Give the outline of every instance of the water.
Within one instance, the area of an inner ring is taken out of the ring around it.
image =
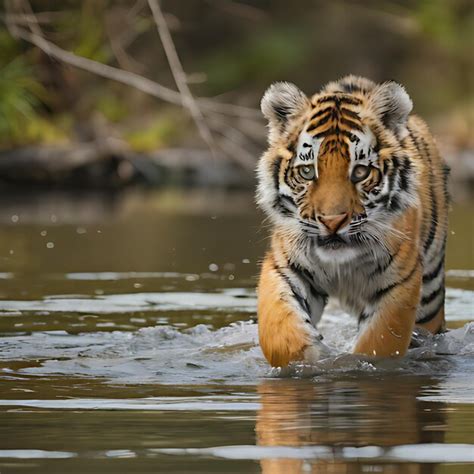
[[[313,367],[300,366],[285,374],[270,370],[258,348],[254,290],[259,261],[268,242],[249,193],[187,191],[132,193],[114,196],[45,194],[4,197],[0,220],[0,472],[121,473],[181,472],[347,473],[360,472],[412,473],[474,473],[474,322],[474,262],[469,204],[453,206],[448,254],[447,320],[452,332],[436,338],[418,334],[419,346],[401,361],[369,361],[347,354],[356,324],[331,301],[320,327],[335,354]]]

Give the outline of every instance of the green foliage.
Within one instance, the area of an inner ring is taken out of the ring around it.
[[[415,17],[418,21],[423,32],[431,37],[449,52],[456,54],[467,54],[472,55],[472,51],[474,24],[474,8],[471,0],[423,0],[418,2]]]
[[[41,97],[45,95],[44,87],[34,78],[32,69],[21,56],[0,67],[0,139],[2,142],[7,141],[16,141],[23,137],[25,133],[25,124],[39,118],[36,109],[41,103]]]
[[[204,69],[208,76],[207,86],[212,93],[217,93],[238,87],[249,81],[258,82],[264,84],[268,83],[285,74],[293,68],[302,63],[309,53],[310,45],[301,29],[287,28],[259,31],[257,35],[253,36],[232,51],[228,47],[220,50],[209,59]]]
[[[16,42],[12,39],[4,29],[0,29],[0,49],[2,53],[0,61],[0,146],[5,147],[27,144],[34,142],[50,143],[65,140],[65,134],[57,127],[45,118],[41,116],[40,111],[47,99],[48,95],[44,87],[37,78],[36,68],[32,64],[28,55],[19,53]]]
[[[123,98],[119,98],[116,94],[108,91],[104,91],[96,100],[95,105],[96,110],[103,114],[106,119],[113,123],[118,123],[125,119],[129,113],[129,109],[128,104]]]
[[[125,135],[126,140],[133,150],[140,152],[148,152],[171,145],[177,141],[180,137],[184,128],[184,124],[185,120],[181,114],[167,114],[155,119],[146,125]]]
[[[106,2],[102,0],[86,0],[78,4],[78,9],[66,9],[57,24],[57,29],[59,33],[70,38],[71,46],[69,49],[72,49],[75,54],[104,63],[110,58],[110,50],[105,35],[104,27]]]

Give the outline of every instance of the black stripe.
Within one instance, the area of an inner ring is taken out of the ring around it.
[[[400,161],[399,161],[398,157],[394,156],[391,161],[392,165],[392,167],[389,171],[388,176],[389,182],[389,186],[390,192],[394,190],[395,179],[397,175],[397,171],[400,165]]]
[[[290,142],[287,146],[287,151],[293,155],[295,155],[294,154],[296,150],[296,144],[293,140],[293,142]]]
[[[279,188],[279,176],[281,165],[283,159],[282,157],[278,157],[272,165],[272,173],[275,190],[278,192]]]
[[[308,303],[296,290],[292,284],[290,279],[287,275],[283,273],[283,269],[273,262],[274,269],[290,288],[292,295],[298,303],[303,311],[310,317],[310,309]],[[305,321],[311,323],[311,320],[309,318]]]
[[[293,289],[292,290],[292,294],[304,312],[310,315],[311,313],[309,305],[306,299],[305,299],[300,295]]]
[[[449,202],[451,198],[450,193],[448,188],[448,184],[450,173],[450,167],[444,163],[443,168],[443,185],[445,198],[447,202]]]
[[[424,246],[424,250],[425,254],[428,251],[432,244],[436,235],[437,227],[437,217],[438,219],[437,204],[434,195],[434,194],[431,189],[432,201],[432,209],[431,224],[427,240],[425,242]]]
[[[360,117],[358,113],[350,109],[345,108],[341,108],[340,110],[342,114],[347,116],[358,121],[360,121]]]
[[[372,316],[363,311],[362,311],[359,316],[358,321],[358,326],[360,326],[362,322],[363,322],[370,318]]]
[[[401,190],[406,191],[408,190],[408,176],[411,170],[411,163],[408,157],[404,157],[403,164],[399,171],[400,180],[399,181],[400,186]]]
[[[424,138],[425,137],[420,137],[421,146],[429,163],[429,190],[432,203],[431,224],[427,240],[425,241],[424,248],[425,253],[428,251],[432,244],[436,235],[437,227],[438,212],[438,208],[436,196],[434,190],[433,173],[432,162],[429,147]]]
[[[335,109],[331,106],[325,108],[317,110],[318,111],[314,112],[310,119],[310,121],[314,120],[314,119],[323,115],[327,112],[334,110]]]
[[[285,195],[279,195],[280,201],[285,202],[287,206],[292,206],[296,207],[296,204],[293,198],[289,196]]]
[[[281,105],[273,106],[273,112],[275,113],[277,120],[281,123],[285,123],[288,115],[292,110],[292,108],[287,106]]]
[[[443,298],[436,308],[421,319],[416,321],[416,324],[422,324],[427,323],[433,319],[439,312],[443,307],[444,305],[444,296]]]
[[[426,305],[430,303],[435,300],[437,296],[439,296],[443,291],[444,293],[444,282],[442,282],[441,286],[436,289],[431,293],[428,295],[423,297],[421,301],[421,305]]]
[[[312,130],[321,126],[327,123],[332,117],[333,119],[333,114],[329,113],[327,115],[321,118],[316,122],[309,127],[308,126],[307,131]]]
[[[341,116],[340,123],[348,127],[352,130],[354,129],[359,131],[363,131],[362,126],[359,124],[350,119],[349,119],[342,117]]]
[[[340,85],[344,92],[349,93],[355,93],[360,92],[363,90],[358,85],[351,83],[342,83]]]
[[[437,277],[444,265],[444,261],[445,257],[444,252],[444,248],[443,250],[443,254],[441,259],[439,263],[433,271],[425,275],[423,275],[423,283],[426,283],[431,281],[435,278]]]
[[[273,206],[277,211],[286,216],[293,216],[296,207],[297,207],[295,202],[291,197],[284,195],[278,195],[273,204]]]
[[[407,276],[398,281],[387,286],[376,291],[372,298],[372,302],[377,302],[379,300],[386,294],[398,286],[399,286],[407,282],[411,279],[418,267],[419,263],[418,259],[413,268]]]
[[[314,279],[310,272],[298,265],[294,263],[290,264],[290,268],[293,272],[302,277],[304,281],[306,281],[309,287],[311,295],[315,299],[322,299],[325,305],[327,302],[328,296],[326,292],[321,288],[315,284]]]
[[[337,126],[333,127],[329,127],[329,128],[325,130],[312,135],[312,137],[318,139],[318,138],[322,138],[331,135],[341,135],[346,137],[350,140],[352,136],[352,134],[350,131],[341,129]],[[307,132],[311,132],[316,128],[318,128],[314,125],[307,128]],[[347,147],[347,143],[341,141],[341,145]]]
[[[337,96],[333,95],[329,95],[318,99],[318,103],[334,102],[339,103],[339,99]]]
[[[389,210],[392,212],[396,212],[400,210],[401,209],[401,205],[399,197],[395,194],[390,198],[389,203]]]
[[[390,199],[390,198],[389,194],[384,194],[379,198],[373,201],[377,204],[387,205]]]
[[[385,272],[390,266],[398,255],[401,249],[402,245],[402,243],[400,243],[393,254],[389,253],[389,257],[386,262],[385,261],[383,265],[378,264],[376,269],[368,275],[370,279],[378,274]]]
[[[359,105],[361,104],[361,100],[357,98],[348,96],[343,96],[340,98],[340,102],[353,105]]]
[[[313,135],[312,136],[317,139],[325,137],[334,133],[335,129],[332,127],[331,127],[326,130],[315,134]],[[312,131],[316,128],[318,128],[316,126],[312,126],[306,129],[308,133]]]

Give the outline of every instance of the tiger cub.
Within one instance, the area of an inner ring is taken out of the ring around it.
[[[271,247],[263,262],[258,289],[258,311],[259,339],[264,355],[272,366],[286,366],[292,361],[308,361],[319,358],[321,337],[316,328],[329,296],[337,297],[344,309],[358,318],[359,332],[352,352],[372,356],[403,356],[407,351],[415,324],[436,333],[444,329],[444,265],[448,204],[447,181],[448,172],[425,122],[412,113],[412,101],[403,87],[395,82],[376,83],[360,77],[349,76],[331,83],[309,98],[293,84],[284,82],[273,84],[266,92],[260,105],[269,127],[268,148],[259,161],[257,201],[272,223]]]

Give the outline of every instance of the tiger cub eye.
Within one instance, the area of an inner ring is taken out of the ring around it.
[[[371,167],[369,166],[361,165],[357,165],[353,168],[351,176],[351,181],[355,183],[359,182],[365,179],[369,176],[371,172]]]
[[[314,165],[310,165],[312,166],[300,166],[298,171],[299,171],[300,176],[307,180],[313,180],[315,176],[315,170]]]

